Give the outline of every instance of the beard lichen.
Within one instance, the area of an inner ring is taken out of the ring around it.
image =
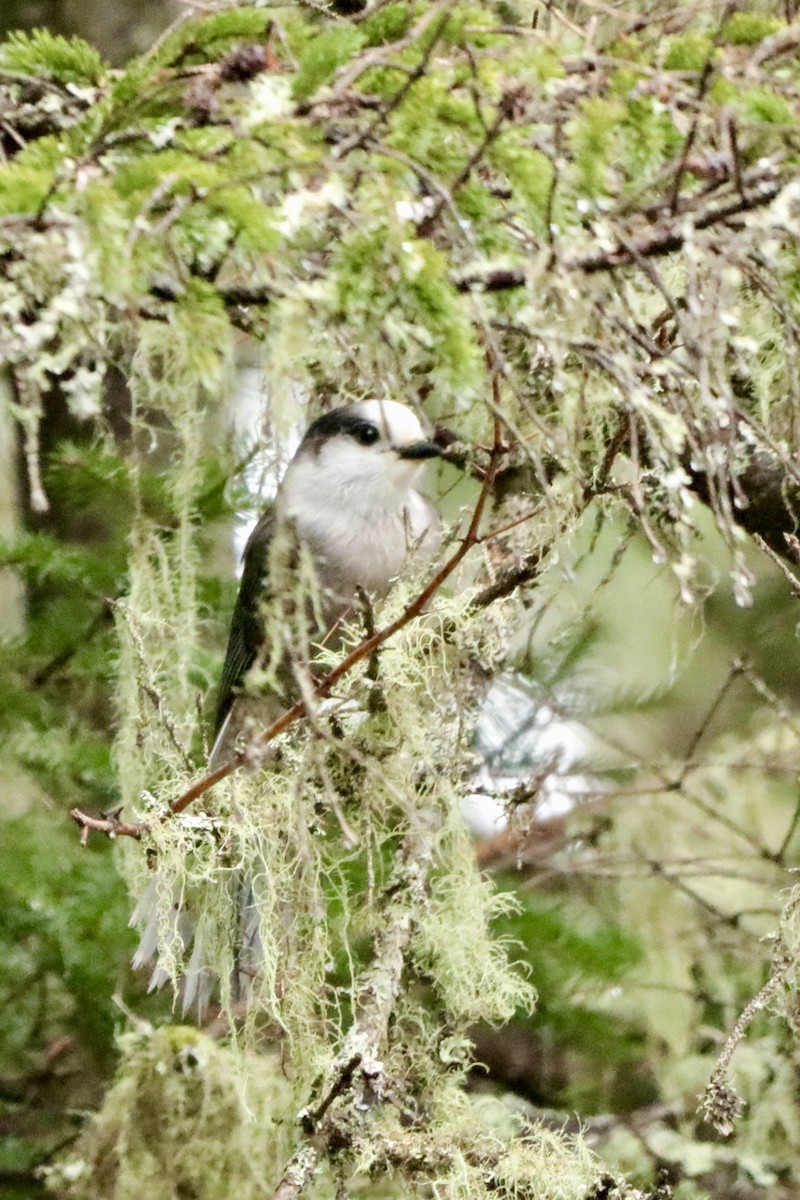
[[[122,1057],[117,1081],[110,1089],[103,1105],[69,1155],[46,1174],[48,1184],[69,1197],[113,1197],[117,1200],[172,1200],[179,1196],[201,1196],[206,1200],[227,1200],[232,1194],[246,1200],[267,1194],[270,1179],[276,1183],[292,1137],[287,1107],[289,1089],[274,1054],[240,1056],[194,1028],[176,1025],[126,1034],[121,1040]]]
[[[461,1091],[470,1060],[469,1025],[478,1019],[498,1023],[534,1003],[535,991],[512,962],[514,950],[492,935],[492,922],[504,905],[478,871],[459,809],[459,793],[473,771],[472,732],[488,677],[503,653],[506,611],[479,611],[468,576],[402,629],[373,663],[359,664],[321,706],[309,697],[309,716],[270,747],[264,761],[220,784],[191,811],[161,819],[190,776],[190,676],[174,663],[177,603],[187,631],[198,626],[185,609],[192,581],[174,587],[175,572],[192,571],[197,551],[177,550],[141,523],[132,551],[130,597],[119,607],[121,720],[118,758],[126,795],[150,822],[147,857],[136,847],[125,847],[124,868],[135,896],[142,937],[139,959],[155,959],[154,984],[167,983],[192,1011],[218,1002],[231,1047],[203,1050],[211,1073],[202,1083],[175,1058],[171,1040],[182,1030],[166,1029],[128,1056],[121,1077],[81,1147],[88,1166],[75,1194],[98,1196],[114,1171],[118,1196],[126,1196],[125,1179],[155,1175],[164,1157],[188,1187],[204,1141],[214,1140],[216,1156],[201,1195],[212,1197],[234,1151],[225,1123],[235,1119],[240,1165],[230,1178],[241,1196],[262,1195],[279,1151],[302,1176],[318,1171],[313,1191],[327,1195],[327,1166],[302,1164],[302,1130],[316,1110],[337,1127],[337,1172],[370,1179],[382,1173],[387,1194],[404,1194],[434,1177],[442,1195],[475,1196],[518,1189],[517,1178],[540,1178],[543,1195],[581,1196],[597,1170],[554,1134],[545,1136],[575,1168],[567,1179],[562,1163],[551,1172],[539,1133],[507,1145],[464,1133],[477,1112]],[[432,1159],[414,1164],[420,1132],[381,1131],[396,1109],[424,1125],[435,1118],[439,1147]],[[370,615],[380,625],[397,616],[420,587],[422,567]],[[147,1094],[153,1112],[147,1149],[136,1130],[138,1094]],[[341,1056],[350,1055],[368,1084],[364,1101],[347,1103],[354,1085]],[[304,648],[309,633],[301,630],[280,635],[283,646]],[[358,621],[342,635],[339,654],[364,635]],[[328,648],[314,662],[321,669],[338,655]],[[206,1101],[212,1093],[221,1099],[217,1112]]]

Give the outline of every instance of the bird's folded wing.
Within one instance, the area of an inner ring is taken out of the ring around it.
[[[214,734],[216,738],[225,723],[237,692],[263,643],[264,635],[262,608],[265,598],[270,546],[275,530],[275,510],[270,506],[261,518],[250,536],[244,553],[242,581],[232,619],[230,634],[217,699]]]

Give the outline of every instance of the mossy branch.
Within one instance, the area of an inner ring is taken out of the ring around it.
[[[341,1147],[341,1126],[363,1124],[363,1114],[376,1101],[385,1100],[391,1091],[381,1059],[386,1051],[390,1022],[401,989],[409,942],[427,900],[427,882],[433,855],[433,839],[418,831],[407,836],[396,873],[386,890],[386,918],[376,938],[373,961],[356,983],[357,1014],[332,1064],[327,1077],[309,1104],[297,1116],[304,1133],[274,1194],[274,1200],[295,1200],[310,1182],[321,1159]]]
[[[732,1133],[735,1121],[741,1116],[745,1105],[732,1086],[729,1078],[730,1064],[736,1050],[744,1039],[748,1029],[757,1015],[762,1012],[779,992],[791,967],[791,961],[777,964],[773,973],[764,985],[749,1002],[741,1013],[726,1040],[708,1084],[701,1097],[698,1111],[721,1135],[727,1136]]]
[[[366,637],[343,658],[339,664],[314,684],[313,693],[315,699],[324,699],[332,690],[356,665],[372,655],[395,634],[424,613],[431,600],[473,547],[481,542],[480,525],[502,457],[508,449],[501,440],[499,423],[495,422],[495,441],[490,452],[490,458],[466,533],[453,553],[394,621]],[[308,713],[307,701],[301,699],[286,710],[241,750],[214,770],[206,774],[170,804],[165,820],[179,814],[218,783],[242,767],[260,760],[267,746],[289,727]],[[119,822],[118,815],[98,819],[90,817],[77,807],[69,814],[82,828],[82,840],[86,840],[89,830],[104,832],[109,836],[141,837],[149,828],[148,823],[126,824]]]

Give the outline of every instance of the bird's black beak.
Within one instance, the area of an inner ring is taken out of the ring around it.
[[[404,459],[415,460],[421,460],[439,456],[441,452],[440,448],[433,441],[422,440],[402,447],[396,447],[396,452],[398,456]]]

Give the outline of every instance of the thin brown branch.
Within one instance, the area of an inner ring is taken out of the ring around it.
[[[528,522],[537,516],[542,512],[542,505],[538,505],[535,509],[501,526],[487,530],[487,532],[479,536],[478,540],[478,544],[484,544],[494,540],[508,532]]]
[[[561,267],[590,274],[611,270],[634,263],[640,258],[644,259],[668,254],[682,249],[686,239],[683,214],[678,214],[676,219],[657,224],[646,233],[636,238],[619,240],[617,245],[599,253],[561,260]],[[694,216],[693,229],[700,230],[711,228],[741,214],[763,207],[775,199],[782,189],[783,182],[771,175],[749,183],[749,190],[738,193],[723,203],[710,204]],[[475,269],[456,278],[453,285],[459,293],[505,291],[525,286],[529,277],[525,267],[500,267],[486,271]]]
[[[491,453],[490,462],[472,516],[468,530],[454,552],[398,617],[388,625],[365,638],[334,668],[314,685],[313,696],[318,700],[327,697],[335,686],[357,664],[370,656],[391,637],[424,612],[430,601],[472,548],[478,543],[478,531],[498,467],[503,447],[498,437]],[[301,699],[283,713],[233,757],[200,779],[170,805],[170,813],[174,815],[182,811],[211,788],[245,764],[261,757],[265,749],[275,738],[307,712],[306,701]]]
[[[738,661],[733,664],[703,718],[697,725],[684,752],[685,763],[684,770],[676,782],[676,786],[682,785],[691,769],[697,749],[723,704],[735,682],[739,680],[743,673],[742,665]]]
[[[313,686],[313,697],[317,700],[324,699],[344,676],[361,661],[372,656],[386,641],[425,611],[430,601],[472,548],[479,543],[479,528],[501,459],[506,450],[497,430],[489,464],[467,531],[456,549],[432,578],[394,621],[364,638],[340,663]],[[306,701],[301,699],[285,711],[271,724],[228,760],[199,779],[171,804],[163,820],[179,814],[218,783],[246,764],[259,760],[271,742],[308,712]],[[148,829],[147,824],[130,825],[119,822],[117,815],[94,818],[76,808],[70,814],[82,828],[82,841],[86,841],[91,830],[103,832],[110,836],[132,836],[138,838]]]
[[[149,827],[146,823],[128,823],[119,821],[119,815],[122,810],[121,806],[112,812],[105,814],[100,818],[90,816],[77,807],[72,809],[69,815],[81,828],[80,842],[85,845],[91,832],[101,832],[112,838],[119,836],[126,836],[139,840],[148,831]]]

